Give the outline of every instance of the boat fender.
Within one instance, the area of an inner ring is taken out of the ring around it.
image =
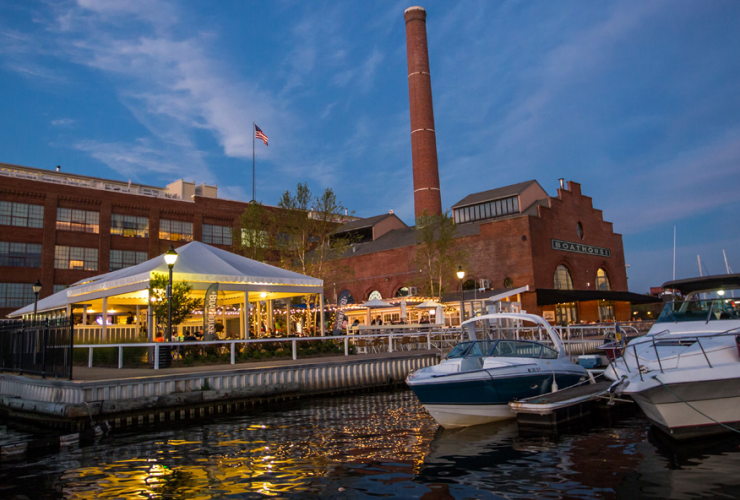
[[[623,392],[628,386],[630,382],[625,375],[623,377],[616,381],[612,383],[608,390],[609,394],[612,395],[621,396]]]

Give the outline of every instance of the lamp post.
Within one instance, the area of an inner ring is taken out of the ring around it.
[[[460,281],[461,298],[460,303],[460,319],[461,327],[464,320],[464,294],[463,281],[465,277],[465,272],[460,265],[458,267],[457,276]]]
[[[35,296],[34,307],[34,317],[33,315],[34,322],[36,321],[37,311],[37,307],[38,297],[40,292],[42,288],[42,284],[38,278],[36,282],[32,287]]]
[[[173,268],[178,257],[178,255],[173,246],[171,245],[168,251],[163,255],[169,269],[169,279],[167,289],[168,312],[167,333],[167,341],[170,342],[172,335],[172,323],[171,325],[172,307],[171,301],[172,295],[173,273]]]

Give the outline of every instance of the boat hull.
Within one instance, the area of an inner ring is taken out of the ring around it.
[[[443,428],[455,428],[488,423],[514,418],[516,414],[509,408],[509,402],[552,392],[553,386],[553,375],[540,372],[527,375],[519,374],[506,377],[493,378],[484,371],[478,373],[467,375],[468,379],[430,383],[408,383],[423,405]],[[556,373],[557,386],[562,389],[576,384],[584,379],[584,374],[577,372],[572,373]]]
[[[445,429],[452,429],[501,421],[515,418],[516,414],[510,410],[508,403],[494,404],[459,405],[451,404],[425,404],[424,407],[437,422]]]
[[[729,432],[726,426],[736,429],[740,428],[740,378],[707,381],[686,382],[662,385],[640,392],[624,391],[632,397],[652,423],[675,439],[687,439]]]

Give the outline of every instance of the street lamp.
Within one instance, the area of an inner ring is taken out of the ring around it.
[[[463,281],[465,277],[465,272],[460,265],[458,267],[457,276],[460,281],[461,298],[460,303],[460,317],[461,327],[464,319],[464,294]]]
[[[168,313],[167,341],[170,342],[172,335],[172,326],[171,324],[172,308],[171,300],[172,296],[173,268],[178,257],[178,255],[173,246],[171,245],[168,251],[163,255],[169,269],[169,279],[167,289]]]
[[[42,288],[42,284],[38,278],[37,281],[32,287],[35,296],[34,309],[34,322],[36,321],[37,311],[37,307],[38,297],[40,292]]]

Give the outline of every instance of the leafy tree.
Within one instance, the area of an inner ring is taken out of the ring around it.
[[[330,187],[318,196],[314,196],[306,183],[298,183],[295,194],[286,190],[277,204],[282,210],[275,215],[276,244],[281,256],[282,267],[307,275],[321,279],[326,283],[335,282],[338,276],[346,276],[352,273],[350,266],[340,266],[336,260],[345,253],[350,243],[349,239],[336,237],[335,230],[344,219],[343,213],[345,208]],[[308,305],[315,303],[316,299],[312,298]]]
[[[193,311],[202,307],[202,299],[190,297],[192,287],[188,282],[175,282],[172,291],[172,313],[171,320],[173,326],[181,324]],[[153,311],[156,316],[158,328],[163,328],[167,326],[168,305],[166,292],[168,281],[168,274],[154,273],[150,281],[149,288],[149,297],[155,299],[151,302]]]
[[[438,298],[444,290],[444,283],[450,282],[458,265],[464,264],[465,256],[462,250],[455,248],[454,237],[456,226],[448,211],[441,215],[429,215],[426,211],[417,219],[415,233],[417,244],[415,261],[422,271],[423,279],[421,288],[425,293]]]
[[[262,262],[265,262],[269,257],[269,247],[270,237],[269,230],[271,213],[259,202],[251,201],[240,217],[240,225],[239,229],[235,230],[233,236],[233,246],[236,251],[248,258]]]

